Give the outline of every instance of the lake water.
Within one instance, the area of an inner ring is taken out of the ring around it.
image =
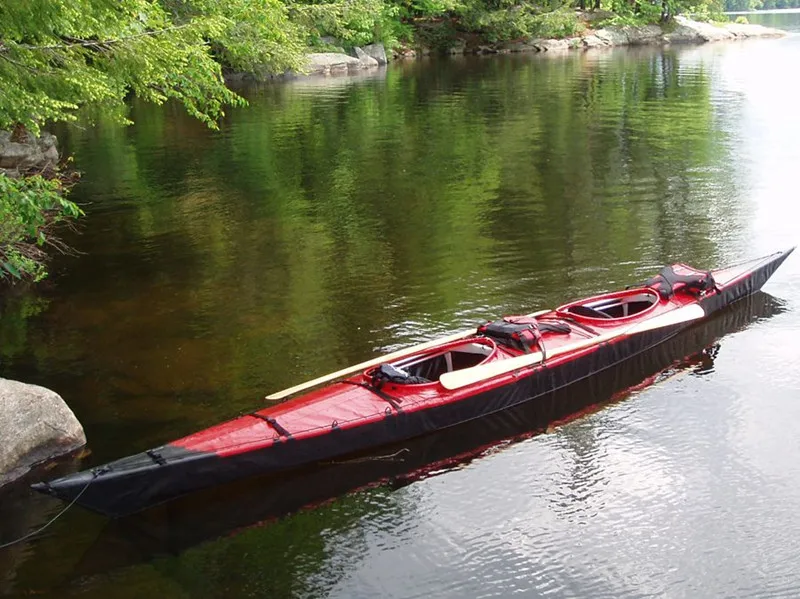
[[[800,143],[800,36],[687,47],[457,59],[400,64],[368,77],[319,79],[244,89],[251,106],[231,112],[218,132],[210,132],[170,107],[132,106],[135,127],[70,128],[60,138],[84,176],[74,195],[88,213],[78,233],[67,238],[80,255],[56,259],[50,281],[34,291],[11,293],[0,306],[0,376],[42,384],[61,393],[86,427],[90,453],[77,464],[84,468],[145,449],[259,405],[265,394],[387,351],[474,325],[501,314],[531,311],[639,281],[672,261],[715,267],[797,244]],[[0,552],[0,595],[48,597],[506,597],[771,597],[800,595],[800,373],[800,259],[793,255],[759,295],[635,362],[548,400],[573,418],[549,427],[536,405],[386,450],[397,458],[333,465],[287,477],[279,484],[249,481],[128,521],[112,522],[74,507],[37,539]],[[0,544],[41,526],[63,506],[18,484],[0,493]],[[800,32],[800,14],[748,16]]]

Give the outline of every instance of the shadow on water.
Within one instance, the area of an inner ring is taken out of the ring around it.
[[[634,392],[680,372],[703,375],[713,371],[714,360],[720,349],[718,338],[743,329],[754,322],[780,314],[785,308],[781,301],[765,293],[759,293],[748,300],[740,302],[664,344],[632,359],[622,365],[523,406],[403,443],[385,447],[378,452],[361,454],[344,461],[323,464],[282,477],[252,479],[194,494],[130,517],[110,521],[74,570],[74,576],[83,577],[151,560],[159,556],[179,554],[196,545],[266,523],[305,508],[311,508],[356,490],[382,485],[394,489],[462,466],[504,446],[548,431],[551,427],[627,398]]]

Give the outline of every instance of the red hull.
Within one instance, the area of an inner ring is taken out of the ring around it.
[[[792,250],[712,272],[716,285],[699,293],[677,288],[668,296],[643,286],[573,302],[538,316],[535,321],[541,329],[535,350],[529,352],[478,333],[412,353],[391,362],[403,370],[416,370],[429,376],[410,383],[382,379],[378,385],[372,368],[290,400],[214,426],[155,449],[34,487],[68,500],[82,493],[78,503],[111,516],[129,513],[197,489],[251,475],[292,468],[434,431],[517,405],[597,373],[662,342],[691,325],[694,318],[709,314],[759,289]],[[698,275],[702,272],[684,265],[673,266],[676,275]],[[681,314],[691,315],[689,319],[671,318]]]

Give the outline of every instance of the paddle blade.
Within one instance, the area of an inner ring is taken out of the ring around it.
[[[689,304],[654,317],[640,323],[634,325],[624,333],[629,335],[690,322],[705,317],[705,310],[698,304]]]
[[[706,314],[700,304],[691,304],[670,311],[624,329],[599,335],[593,338],[585,339],[555,349],[548,353],[548,357],[553,357],[592,346],[624,336],[686,323],[703,318]],[[537,352],[497,361],[447,373],[441,375],[439,381],[445,389],[454,390],[542,362],[542,354]]]
[[[533,353],[493,362],[442,374],[439,380],[443,387],[449,390],[454,390],[506,373],[541,362],[543,355],[539,352]]]

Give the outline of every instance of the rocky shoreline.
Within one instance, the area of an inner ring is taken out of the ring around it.
[[[656,25],[596,28],[589,28],[580,35],[561,39],[539,39],[517,40],[509,42],[471,44],[463,40],[457,40],[454,46],[449,50],[449,54],[500,54],[522,52],[558,52],[570,50],[587,50],[626,46],[684,44],[701,44],[711,42],[741,40],[752,38],[776,38],[786,36],[785,31],[754,24],[731,23],[717,24],[695,21],[678,15],[668,26]],[[388,63],[387,55],[381,43],[354,49],[352,56],[344,53],[333,52],[308,54],[307,72],[293,76],[343,75],[376,68]],[[431,49],[423,48],[401,48],[393,53],[392,60],[410,59],[431,54]]]

